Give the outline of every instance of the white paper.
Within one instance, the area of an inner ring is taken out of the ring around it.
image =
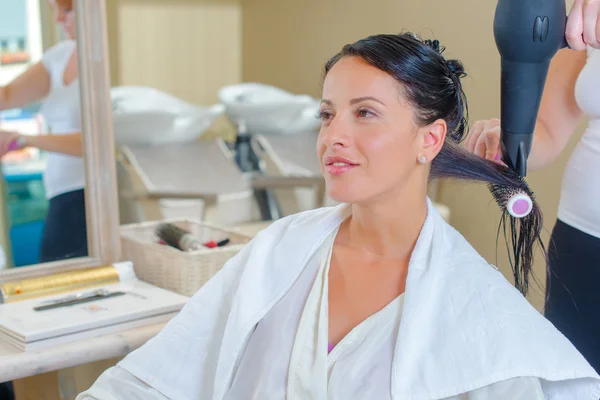
[[[49,300],[61,298],[73,293],[65,293],[0,305],[0,336],[20,348],[33,343],[111,326],[177,312],[183,307],[188,297],[172,292],[138,280],[128,281],[80,291],[87,292],[100,289],[125,292],[125,295],[101,299],[89,302],[40,311],[32,309]]]

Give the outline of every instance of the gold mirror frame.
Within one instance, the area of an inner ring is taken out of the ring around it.
[[[86,171],[85,203],[88,232],[88,256],[46,263],[36,264],[0,271],[0,283],[15,280],[45,275],[77,269],[108,265],[120,258],[120,243],[114,141],[112,119],[106,12],[106,0],[74,0],[82,118],[82,130]]]

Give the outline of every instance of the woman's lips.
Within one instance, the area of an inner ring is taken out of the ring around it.
[[[324,162],[327,172],[332,175],[341,175],[358,166],[358,164],[346,158],[338,156],[327,156]]]

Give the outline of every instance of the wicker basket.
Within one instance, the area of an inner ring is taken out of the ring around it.
[[[133,262],[135,272],[139,279],[169,290],[191,297],[196,292],[223,267],[226,262],[235,255],[250,241],[250,237],[208,224],[186,219],[181,220],[170,220],[152,221],[121,226],[120,230],[121,234],[122,258]],[[156,226],[164,222],[169,222],[189,231],[203,243],[211,240],[218,241],[228,238],[230,241],[228,245],[217,248],[185,252],[164,244],[160,244],[155,233]]]

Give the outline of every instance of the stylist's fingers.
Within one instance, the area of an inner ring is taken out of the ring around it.
[[[475,122],[469,132],[465,145],[466,149],[471,152],[475,152],[476,146],[482,134],[483,134],[488,130],[492,128],[497,124],[499,124],[499,120],[495,119],[490,119],[488,120],[480,120]]]
[[[481,132],[478,136],[471,144],[473,148],[472,152],[477,156],[491,160],[498,161],[500,152],[500,121],[496,119],[484,121]]]
[[[5,154],[9,152],[10,147],[11,143],[19,136],[14,132],[6,131],[0,131],[0,157],[4,156]]]
[[[478,139],[475,145],[473,153],[478,156],[490,160],[495,160],[498,153],[499,155],[499,130],[493,129],[484,132]]]
[[[485,121],[476,121],[472,126],[469,131],[467,138],[465,142],[465,147],[470,153],[474,152],[476,142],[483,131]]]
[[[600,27],[599,21],[600,17],[600,0],[587,0],[584,2],[583,13],[583,39],[586,45],[596,48],[600,48],[600,38],[598,34]]]
[[[0,131],[0,156],[4,156],[8,151],[10,139],[10,133],[5,131]]]
[[[7,144],[3,141],[1,142],[0,143],[0,157],[3,157],[7,152],[8,154],[8,144]]]
[[[500,161],[500,127],[496,126],[488,131],[483,135],[483,139],[485,143],[485,158],[489,160],[496,161]]]
[[[572,7],[567,20],[565,35],[570,48],[574,50],[581,51],[586,49],[586,44],[584,41],[583,33],[584,15],[584,6],[585,0],[575,0]]]
[[[567,24],[565,34],[568,44],[572,49],[580,51],[585,50],[587,45],[600,50],[600,0],[575,0],[567,20]]]
[[[496,118],[486,120],[481,120],[474,123],[470,131],[465,144],[466,149],[471,152],[484,158],[487,146],[485,145],[486,135],[497,135],[499,138],[500,126],[500,120]]]
[[[475,145],[475,147],[473,153],[478,156],[484,158],[487,150],[485,136],[485,134],[482,134],[477,141]]]

